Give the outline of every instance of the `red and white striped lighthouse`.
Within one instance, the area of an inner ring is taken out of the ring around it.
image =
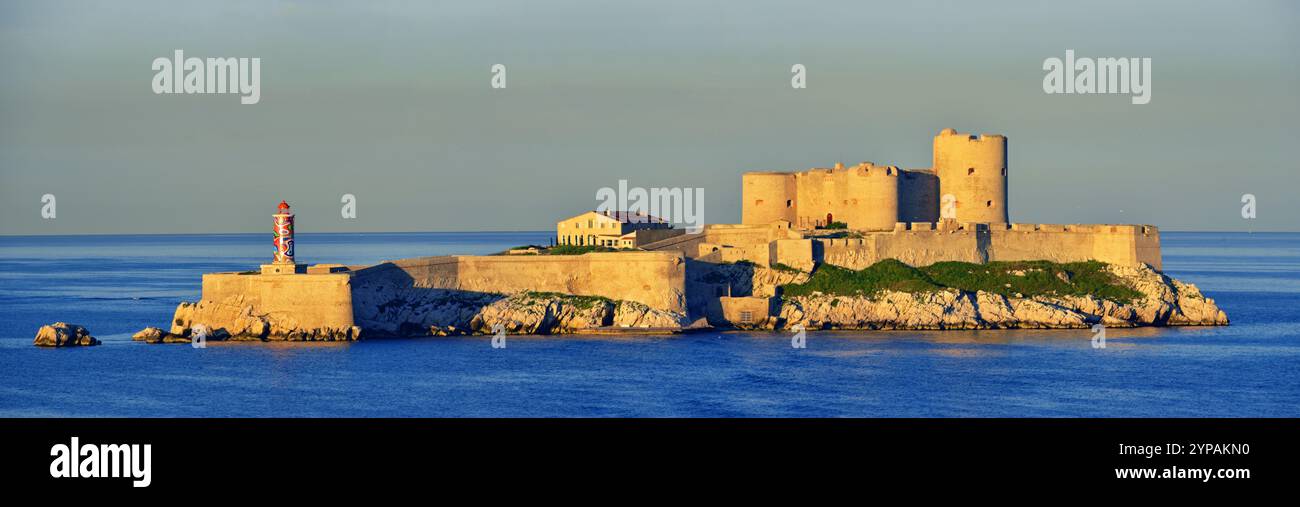
[[[286,202],[282,200],[278,207],[278,212],[273,215],[274,221],[274,237],[273,241],[275,246],[274,263],[279,264],[294,264],[294,216]]]

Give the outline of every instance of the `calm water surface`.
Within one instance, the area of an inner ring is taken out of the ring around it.
[[[333,344],[210,343],[207,349],[134,343],[129,336],[147,325],[166,327],[177,302],[198,299],[201,272],[254,269],[271,254],[267,234],[233,235],[0,237],[0,416],[791,416],[982,417],[1005,416],[1300,416],[1300,233],[1163,233],[1165,270],[1175,277],[1197,284],[1223,307],[1234,323],[1230,327],[1108,330],[1106,349],[1092,349],[1089,331],[861,332],[809,333],[806,350],[791,349],[787,335],[767,333],[713,333],[666,337],[510,337],[506,349],[492,349],[487,338],[432,338]],[[548,242],[551,233],[299,234],[298,255],[308,262],[372,263],[388,259],[454,253],[489,253],[517,245]],[[85,325],[105,343],[97,348],[39,349],[30,343],[40,325],[59,320]]]

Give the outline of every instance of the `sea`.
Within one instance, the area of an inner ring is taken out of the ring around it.
[[[354,343],[208,343],[206,348],[133,342],[130,335],[149,325],[167,328],[177,303],[198,299],[202,272],[253,270],[271,257],[270,234],[0,236],[0,417],[1300,417],[1300,233],[1165,232],[1161,235],[1166,273],[1199,287],[1228,313],[1230,327],[1107,329],[1103,348],[1091,330],[1049,330],[898,332],[808,332],[804,348],[795,348],[786,332],[708,332],[668,336],[582,336],[508,337],[504,348],[494,348],[486,336],[362,340]],[[548,243],[551,232],[298,234],[296,252],[301,262],[361,264],[428,255],[493,253],[518,245]],[[85,326],[104,343],[97,347],[43,348],[31,345],[38,327],[60,320]]]

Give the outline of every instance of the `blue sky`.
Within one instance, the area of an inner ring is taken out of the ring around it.
[[[1300,186],[1295,121],[1300,115],[1300,7],[1290,2],[1100,2],[1085,8],[1057,2],[753,2],[372,2],[103,2],[20,1],[0,3],[0,234],[262,232],[281,198],[295,205],[302,231],[547,230],[557,219],[596,207],[596,191],[626,178],[632,186],[704,188],[707,223],[739,221],[740,173],[750,170],[790,170],[864,161],[918,168],[930,166],[931,137],[944,127],[1009,136],[1010,213],[1017,223],[1150,223],[1168,230],[1300,230],[1300,216],[1289,201]],[[154,95],[150,62],[177,49],[198,57],[261,57],[261,103],[245,106],[231,95]],[[1119,95],[1047,95],[1042,91],[1043,59],[1063,56],[1066,48],[1089,57],[1151,57],[1153,64],[1152,101],[1140,106]],[[808,67],[808,89],[790,89],[790,65]],[[490,66],[507,65],[508,89],[490,89]],[[339,212],[343,193],[357,196],[357,219],[344,220]],[[1241,219],[1241,195],[1258,197],[1257,219]],[[58,198],[57,219],[41,219],[41,195]]]

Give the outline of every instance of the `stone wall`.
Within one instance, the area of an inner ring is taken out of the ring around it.
[[[685,313],[684,259],[679,252],[610,252],[579,255],[445,256],[407,259],[385,263],[356,271],[354,283],[358,292],[372,286],[407,286],[417,289],[449,289],[485,293],[511,293],[524,291],[553,292],[639,302],[655,309]]]
[[[884,259],[893,258],[914,266],[923,266],[944,261],[981,263],[993,261],[1044,260],[1063,262],[1096,260],[1124,266],[1149,265],[1158,270],[1162,268],[1158,230],[1154,226],[1138,225],[973,224],[938,223],[899,224],[897,230],[887,233],[864,234],[862,238],[805,240],[813,243],[812,249],[818,261],[852,269],[861,269]],[[774,249],[771,261],[790,265],[803,260],[793,256],[794,249],[787,245],[784,249]]]
[[[259,274],[224,273],[203,274],[202,281],[202,301],[250,306],[259,313],[268,315],[273,318],[309,323],[313,326],[323,328],[346,329],[353,325],[351,278],[349,273],[263,275]]]
[[[740,260],[748,260],[767,267],[769,260],[769,244],[777,239],[799,238],[803,236],[792,230],[787,222],[779,221],[771,223],[758,225],[724,224],[707,225],[700,233],[680,235],[676,237],[642,246],[643,249],[662,252],[673,251],[682,253],[685,257],[696,258],[713,262],[734,262]]]
[[[1146,263],[1159,271],[1162,267],[1158,228],[1148,225],[1122,225],[1098,224],[1092,225],[1016,224],[990,225],[988,249],[989,261],[1036,259],[1066,262],[1092,259],[1119,265],[1132,266]]]
[[[898,221],[907,222],[936,222],[940,219],[939,210],[939,179],[933,171],[924,169],[903,170],[899,188],[899,216]]]

